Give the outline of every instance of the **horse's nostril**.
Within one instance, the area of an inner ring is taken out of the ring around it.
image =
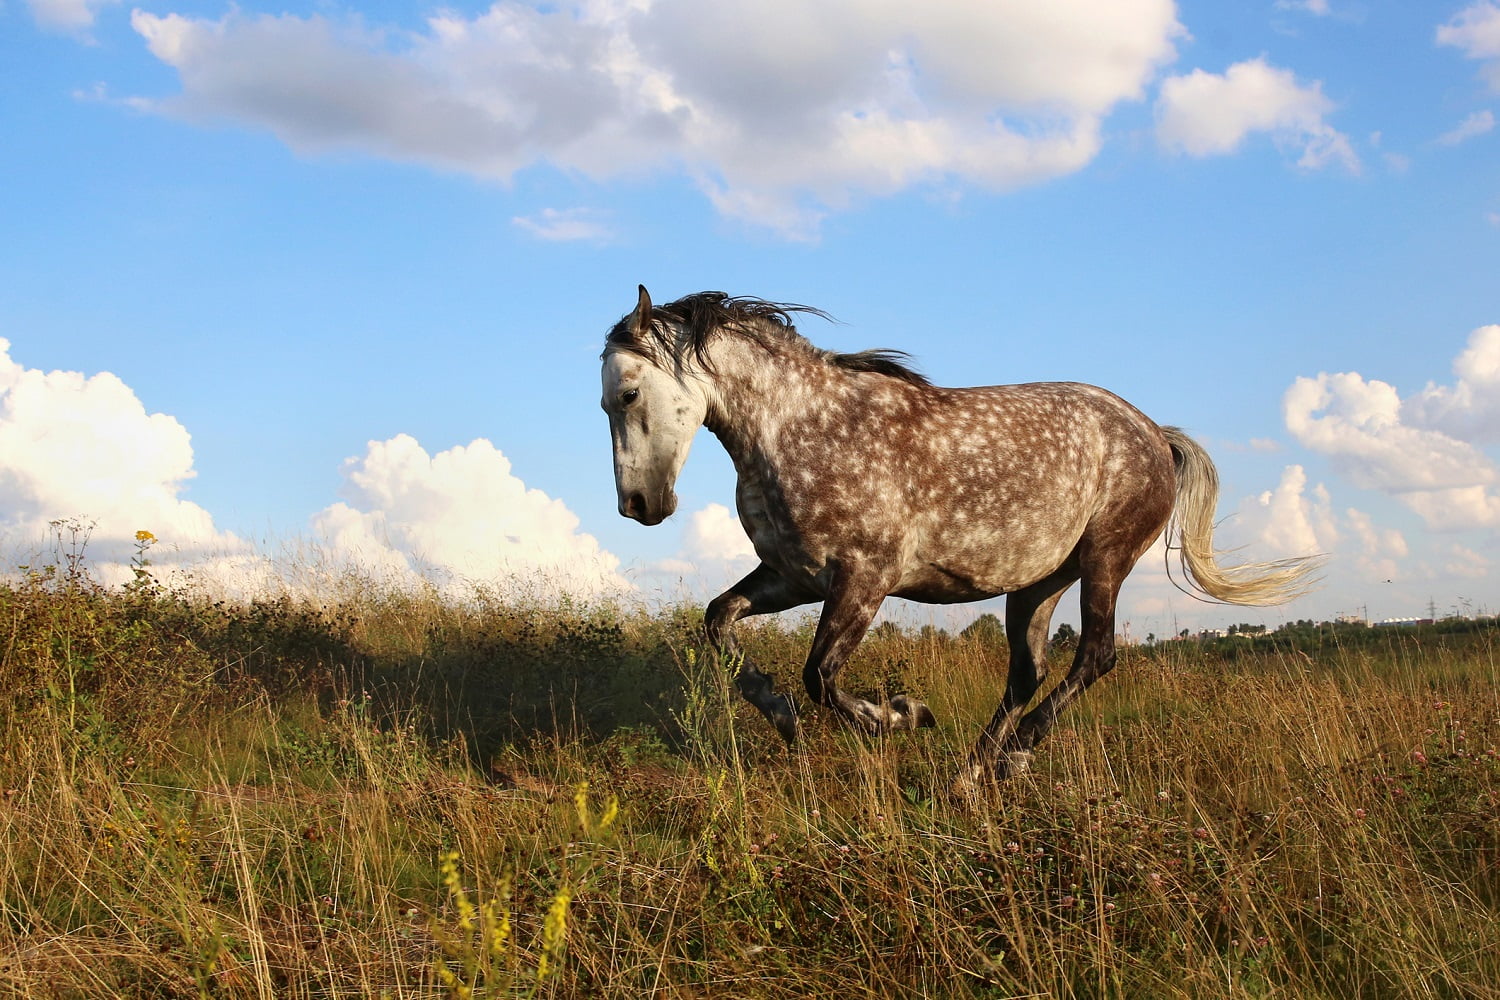
[[[646,510],[646,502],[643,493],[636,492],[631,494],[626,500],[623,512],[626,517],[638,519],[644,515]]]

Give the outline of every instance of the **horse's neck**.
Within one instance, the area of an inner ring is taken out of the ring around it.
[[[838,393],[838,380],[845,376],[815,358],[794,350],[772,354],[753,344],[733,342],[715,350],[713,386],[705,425],[717,436],[739,468],[772,448],[779,427],[812,409],[828,405]]]

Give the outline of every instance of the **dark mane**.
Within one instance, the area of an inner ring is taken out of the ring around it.
[[[909,365],[906,360],[911,357],[907,352],[890,349],[874,349],[851,353],[823,352],[835,366],[851,371],[875,373],[917,385],[926,386],[931,384],[927,378]]]
[[[734,297],[718,291],[703,291],[651,309],[650,344],[635,343],[629,315],[615,325],[606,338],[606,347],[637,353],[655,362],[671,357],[677,349],[677,329],[685,336],[684,353],[690,352],[703,369],[712,370],[707,345],[720,332],[732,331],[772,353],[787,345],[800,346],[834,366],[852,372],[874,373],[923,386],[931,383],[906,362],[906,352],[882,349],[840,354],[815,347],[797,332],[792,320],[794,314],[805,314],[832,321],[832,317],[816,307],[790,303],[779,303],[748,296]]]

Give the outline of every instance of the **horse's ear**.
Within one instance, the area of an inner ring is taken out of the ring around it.
[[[644,285],[638,285],[639,297],[633,320],[633,338],[638,342],[645,340],[651,330],[651,321],[652,303],[648,292]]]

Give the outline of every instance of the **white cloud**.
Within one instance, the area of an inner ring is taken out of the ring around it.
[[[1331,552],[1338,542],[1339,532],[1331,511],[1330,497],[1321,483],[1309,490],[1306,472],[1301,465],[1291,465],[1284,469],[1280,483],[1275,489],[1266,491],[1242,504],[1235,525],[1235,535],[1251,537],[1257,560],[1262,549],[1271,557],[1295,557]]]
[[[617,574],[618,561],[589,535],[578,531],[579,520],[562,502],[526,485],[512,473],[510,461],[489,442],[482,439],[431,456],[410,436],[400,435],[387,441],[371,441],[364,456],[345,462],[342,501],[324,509],[311,520],[314,533],[333,559],[399,579],[419,577],[454,584],[460,591],[476,584],[505,592],[515,590],[588,596],[624,591],[629,585]]]
[[[83,564],[94,580],[113,587],[135,579],[131,561],[139,555],[137,532],[149,532],[155,539],[144,552],[153,575],[165,584],[203,586],[222,596],[246,596],[279,590],[280,575],[242,539],[216,529],[209,511],[179,495],[195,475],[189,434],[179,421],[164,413],[148,413],[135,392],[114,374],[26,369],[9,356],[10,344],[0,337],[0,539],[6,571],[15,565],[60,563],[81,545]]]
[[[94,24],[98,13],[102,8],[115,4],[119,0],[25,0],[35,21],[39,26],[47,30],[77,35],[85,34]]]
[[[710,503],[688,517],[683,527],[679,548],[675,555],[652,563],[643,570],[644,575],[679,582],[695,595],[701,596],[717,594],[754,568],[760,561],[736,514],[722,504]]]
[[[1442,145],[1454,146],[1491,131],[1495,125],[1495,118],[1492,112],[1487,109],[1469,114],[1457,127],[1440,136],[1436,141]]]
[[[1403,403],[1403,415],[1418,425],[1437,429],[1456,437],[1483,442],[1500,442],[1500,323],[1479,327],[1471,333],[1466,347],[1454,361],[1453,370],[1457,378],[1451,387],[1429,383],[1422,392]]]
[[[613,233],[599,212],[583,208],[565,209],[561,210],[548,208],[531,216],[515,216],[511,222],[540,239],[550,242],[573,242],[578,241],[604,243],[612,239]]]
[[[247,542],[215,528],[209,512],[179,495],[194,474],[189,433],[173,416],[148,412],[132,390],[115,375],[26,369],[9,357],[9,342],[0,338],[0,539],[18,563],[47,557],[53,522],[75,522],[84,527],[86,564],[99,581],[112,585],[130,580],[137,531],[150,531],[158,540],[148,554],[158,579],[173,583],[193,583],[222,594],[240,596],[316,584],[319,571],[332,578],[350,566],[403,583],[421,578],[453,585],[461,592],[476,584],[501,592],[566,593],[587,597],[625,591],[630,587],[617,573],[618,560],[579,530],[579,520],[565,505],[515,478],[505,456],[483,439],[430,456],[408,435],[370,444],[365,455],[345,463],[343,501],[322,510],[311,521],[320,542],[278,561],[252,551]],[[715,535],[711,522],[700,532],[706,540]]]
[[[1156,108],[1158,142],[1169,151],[1200,157],[1232,153],[1253,133],[1270,133],[1278,142],[1301,150],[1297,166],[1314,170],[1336,163],[1357,174],[1361,165],[1347,137],[1324,121],[1335,105],[1322,93],[1321,82],[1300,85],[1291,71],[1269,65],[1262,57],[1232,65],[1222,76],[1199,69],[1163,80]]]
[[[179,495],[194,475],[189,433],[173,416],[148,412],[133,391],[115,375],[28,369],[11,359],[9,342],[0,337],[0,530],[12,546],[35,547],[52,533],[49,522],[70,520],[93,525],[89,548],[90,560],[106,583],[131,579],[126,567],[138,530],[151,531],[162,543],[152,558],[167,561],[174,551],[212,549],[226,553],[244,550],[243,542],[215,530],[210,513]]]
[[[1284,397],[1284,415],[1287,427],[1303,446],[1329,456],[1341,472],[1359,487],[1398,493],[1416,490],[1441,490],[1495,482],[1495,470],[1478,449],[1443,433],[1402,424],[1400,399],[1394,387],[1382,381],[1365,379],[1357,373],[1323,374],[1315,378],[1299,377]]]
[[[71,553],[80,554],[91,577],[110,587],[134,580],[133,560],[144,556],[157,580],[176,586],[205,584],[221,595],[242,596],[278,589],[277,574],[244,540],[215,528],[210,513],[179,495],[195,475],[189,433],[173,416],[148,412],[133,391],[114,374],[29,370],[10,358],[8,341],[0,338],[0,538],[7,565],[62,563]],[[153,539],[142,551],[137,532],[149,532]]]
[[[901,5],[884,0],[837,0],[811,5],[795,0],[582,0],[549,10],[501,0],[478,16],[442,13],[415,32],[373,29],[352,18],[228,14],[219,20],[134,11],[131,22],[157,58],[178,70],[182,93],[153,103],[158,110],[193,120],[228,119],[268,129],[298,151],[349,149],[503,181],[528,164],[545,163],[596,178],[679,170],[696,180],[721,212],[804,235],[822,214],[861,196],[889,194],[917,184],[955,180],[1001,190],[1076,171],[1097,155],[1101,120],[1120,102],[1139,100],[1158,68],[1174,58],[1173,40],[1181,34],[1172,0],[1023,0],[988,6],[953,0]]]
[[[1459,530],[1500,525],[1500,495],[1494,491],[1500,480],[1500,467],[1477,444],[1500,439],[1500,325],[1476,329],[1454,365],[1457,381],[1451,386],[1428,385],[1422,392],[1403,402],[1394,386],[1353,373],[1321,374],[1315,378],[1299,377],[1283,398],[1286,426],[1302,445],[1328,457],[1333,466],[1356,486],[1387,492],[1420,515],[1433,530]]]
[[[1466,57],[1481,62],[1480,74],[1494,91],[1500,92],[1500,6],[1488,0],[1481,0],[1469,5],[1444,24],[1437,27],[1436,38],[1437,44],[1458,47]]]
[[[1467,529],[1500,527],[1500,497],[1486,486],[1477,485],[1443,490],[1419,491],[1398,495],[1399,499],[1424,519],[1429,528],[1439,531],[1462,531]]]
[[[747,569],[752,568],[758,557],[736,514],[722,504],[712,503],[692,514],[684,538],[685,551],[692,559],[745,564]]]

